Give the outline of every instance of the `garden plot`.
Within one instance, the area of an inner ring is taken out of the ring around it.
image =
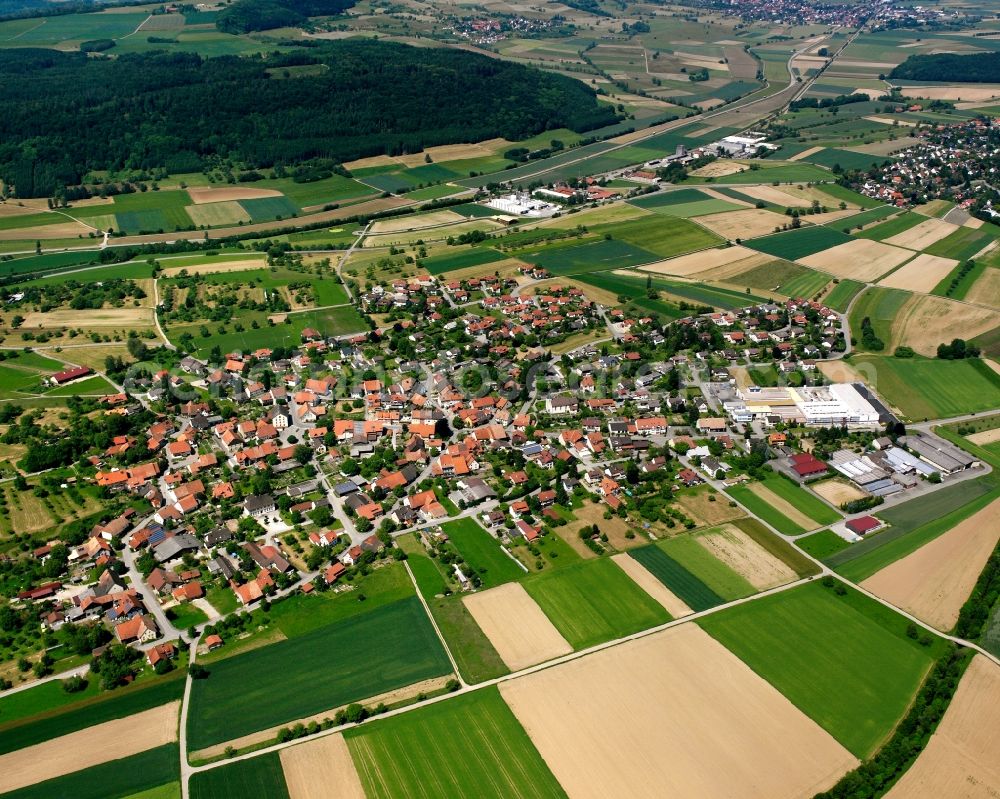
[[[688,615],[693,612],[691,608],[672,592],[643,566],[628,554],[621,553],[611,556],[612,560],[618,564],[627,575],[664,607],[664,608],[672,617],[676,618]]]
[[[911,228],[886,239],[885,243],[919,251],[925,249],[954,232],[959,227],[943,220],[931,218],[926,220]]]
[[[841,775],[858,763],[852,755],[743,663],[694,625],[687,624],[502,684],[499,689],[553,773],[572,799],[613,796],[653,796],[688,797],[737,796],[749,798],[809,797],[830,787]],[[638,681],[635,675],[655,674],[657,679]]]
[[[1000,669],[982,655],[976,655],[965,671],[953,698],[940,723],[916,761],[886,795],[886,799],[924,799],[928,797],[963,797],[967,799],[992,799],[1000,793],[1000,762],[997,757],[1000,746]]]
[[[290,799],[329,799],[331,787],[336,785],[336,799],[365,799],[365,794],[346,743],[341,733],[280,750],[279,757]]]
[[[957,622],[960,609],[969,596],[981,572],[1000,538],[1000,527],[996,522],[1000,507],[1000,499],[992,503],[917,550],[882,569],[861,583],[863,587],[943,631],[950,631]]]
[[[754,208],[700,217],[698,223],[728,240],[747,239],[772,233],[776,228],[788,222],[788,217],[765,209],[758,209]]]
[[[4,793],[113,760],[127,757],[175,741],[177,737],[177,719],[180,702],[175,701],[133,715],[99,724],[0,756],[0,792]]]
[[[958,264],[957,260],[922,253],[899,269],[890,274],[878,283],[879,286],[906,289],[911,291],[927,293],[933,290],[951,271]],[[940,220],[927,220],[935,222]]]
[[[744,578],[757,590],[764,590],[793,581],[797,578],[796,573],[787,565],[772,555],[742,531],[731,525],[725,525],[715,530],[709,531],[697,536],[696,540],[714,556]]]
[[[867,281],[875,280],[912,257],[914,252],[878,242],[864,239],[856,239],[826,250],[798,259],[799,263],[828,273],[837,277]]]
[[[639,271],[685,277],[700,275],[705,279],[722,280],[773,260],[768,256],[740,246],[729,247],[704,250],[675,258],[642,266]]]
[[[476,593],[463,598],[464,604],[510,670],[515,671],[570,653],[573,649],[561,634],[519,583],[509,583],[489,590]]]

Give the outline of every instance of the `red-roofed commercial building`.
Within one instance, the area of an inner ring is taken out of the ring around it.
[[[846,521],[846,527],[856,534],[862,536],[866,534],[882,527],[884,523],[872,516],[865,516]]]
[[[49,379],[56,385],[61,385],[85,376],[92,374],[92,370],[88,367],[80,366],[53,374]]]
[[[809,453],[800,453],[791,456],[790,460],[793,469],[799,477],[805,478],[817,475],[824,474],[829,471],[828,465]]]

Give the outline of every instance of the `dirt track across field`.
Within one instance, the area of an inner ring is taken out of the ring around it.
[[[848,751],[725,648],[694,624],[685,624],[499,685],[501,693],[571,799],[603,799],[622,796],[696,799],[739,796],[743,799],[788,799],[810,797],[826,789],[858,762]]]
[[[931,796],[952,799],[996,799],[1000,794],[1000,681],[1000,669],[981,655],[976,655],[968,667],[940,724],[918,759],[887,794],[885,799],[926,799]]]
[[[1000,538],[1000,526],[996,521],[1000,512],[1000,499],[995,501],[919,549],[882,569],[861,583],[863,587],[943,631],[950,631],[957,622],[960,609],[969,596],[981,572]]]
[[[279,755],[290,799],[365,799],[365,794],[346,743],[341,734],[335,734],[280,750]]]
[[[0,756],[0,793],[4,793],[113,760],[124,758],[177,740],[177,723],[180,701],[175,701],[131,716],[102,723],[32,746]]]
[[[572,652],[572,648],[544,613],[519,583],[509,583],[498,587],[466,596],[463,602],[505,663],[513,672]]]

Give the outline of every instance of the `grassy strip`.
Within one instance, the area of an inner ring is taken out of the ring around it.
[[[831,524],[841,520],[841,515],[817,497],[807,491],[789,479],[781,475],[767,478],[764,482],[765,486],[797,508],[809,517],[820,524]]]
[[[846,540],[829,530],[822,530],[812,534],[796,540],[796,544],[804,551],[816,558],[825,559],[845,549],[850,545]]]
[[[757,520],[750,518],[741,518],[729,522],[741,530],[762,547],[770,554],[786,564],[801,578],[818,574],[820,570],[818,566],[809,559],[805,557],[788,542],[775,535]]]
[[[724,600],[694,575],[655,544],[631,550],[628,554],[641,564],[669,590],[695,611],[705,610],[722,604]]]
[[[756,495],[746,485],[737,485],[726,489],[726,493],[746,507],[752,513],[759,517],[779,531],[787,535],[795,535],[807,532],[801,526],[789,519],[764,500]]]
[[[957,300],[964,300],[967,293],[975,282],[981,277],[988,267],[984,261],[973,262],[973,267],[964,272],[966,261],[958,263],[935,287],[931,293],[938,296],[947,297]],[[952,281],[956,281],[953,288]]]
[[[278,753],[274,752],[268,754],[193,774],[189,784],[189,799],[225,799],[229,797],[250,796],[266,797],[268,799],[288,799],[289,795]]]
[[[892,736],[873,758],[841,778],[835,786],[828,791],[817,795],[815,799],[876,799],[884,795],[917,759],[942,719],[958,686],[962,676],[972,657],[972,651],[953,647],[938,659],[907,714],[897,727]]]
[[[2,799],[121,799],[180,779],[180,758],[178,744],[171,743],[134,755],[54,778],[25,788],[2,794]]]
[[[5,725],[0,732],[0,755],[80,730],[93,725],[135,714],[180,698],[184,689],[184,674],[178,671],[161,679],[99,695],[63,708],[21,719]]]
[[[982,638],[990,619],[991,611],[1000,601],[1000,544],[994,550],[982,572],[969,598],[962,607],[955,630],[955,635],[968,640],[974,640]]]

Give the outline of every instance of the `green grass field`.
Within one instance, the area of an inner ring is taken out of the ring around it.
[[[847,279],[841,279],[829,292],[823,299],[824,304],[833,309],[842,313],[846,311],[848,306],[856,294],[864,288],[864,284],[860,282]]]
[[[779,163],[769,164],[757,162],[762,168],[757,170],[748,169],[743,172],[727,175],[723,178],[712,181],[708,178],[688,177],[685,182],[689,184],[693,183],[722,182],[729,184],[747,184],[770,183],[775,181],[793,183],[798,183],[828,181],[834,177],[829,171],[808,163],[800,162]]]
[[[806,529],[780,512],[763,499],[755,494],[745,485],[736,485],[726,489],[728,494],[755,515],[780,532],[787,535],[796,535],[806,532]]]
[[[175,672],[166,677],[142,682],[132,687],[117,689],[94,696],[86,693],[74,703],[54,706],[47,691],[35,694],[29,699],[21,699],[14,703],[12,713],[9,706],[0,705],[0,754],[4,754],[74,732],[99,723],[125,717],[179,699],[184,691],[184,679],[181,673]]]
[[[670,617],[663,608],[626,575],[614,562],[608,559],[587,560],[556,571],[544,572],[523,581],[524,587],[574,649],[581,649],[670,621]]]
[[[437,275],[456,270],[504,260],[507,256],[491,248],[484,247],[467,249],[460,249],[453,253],[431,257],[422,261],[421,265],[432,275]]]
[[[265,198],[238,201],[241,207],[250,215],[252,222],[265,222],[277,219],[287,219],[297,214],[299,210],[292,201],[285,197],[269,197]]]
[[[628,201],[633,205],[662,214],[683,218],[693,217],[735,210],[739,210],[742,206],[712,197],[695,189],[683,189],[675,191],[649,195]]]
[[[189,731],[190,746],[197,750],[252,732],[365,699],[425,679],[449,673],[450,664],[418,599],[411,597],[288,640],[261,647],[210,665],[210,677],[195,682],[192,692]],[[281,674],[280,691],[268,680],[260,679],[261,674]]]
[[[802,159],[805,162],[833,168],[838,166],[846,170],[852,169],[865,170],[893,159],[887,156],[878,156],[833,148],[827,148]]]
[[[691,535],[681,535],[659,541],[655,545],[703,583],[725,602],[751,595],[756,591],[748,581],[714,556]]]
[[[796,540],[796,545],[809,554],[819,559],[825,559],[851,546],[846,540],[829,530],[822,530]]]
[[[861,339],[861,324],[866,317],[870,319],[876,336],[886,344],[891,341],[892,327],[905,303],[913,296],[904,290],[870,287],[856,300],[849,316],[849,325],[853,337],[857,339],[857,348],[863,351],[864,345]]]
[[[97,695],[99,691],[99,680],[90,679],[84,692],[68,693],[62,688],[62,681],[50,681],[0,698],[0,724],[5,725],[18,720],[49,712]]]
[[[857,238],[882,241],[912,228],[919,224],[926,222],[927,218],[919,214],[909,211],[901,214],[878,225],[870,226],[853,234]],[[845,224],[854,221],[853,217],[843,220]]]
[[[478,573],[484,587],[491,587],[521,578],[525,573],[521,567],[501,550],[499,541],[491,535],[471,517],[445,523],[442,528],[468,565]]]
[[[180,776],[180,757],[177,743],[164,745],[141,753],[61,776],[21,789],[0,795],[4,799],[122,799],[178,781]]]
[[[996,399],[1000,390],[1000,377],[979,359],[952,361],[917,357],[906,359],[865,354],[851,360],[855,366],[862,364],[874,370],[877,380],[874,386],[879,394],[911,420],[943,418],[993,409],[997,406]]]
[[[850,241],[850,237],[832,228],[821,226],[811,226],[743,241],[744,246],[787,260],[796,260]]]
[[[838,521],[842,518],[840,514],[816,496],[783,476],[774,474],[763,481],[765,486],[821,525],[832,524]]]
[[[657,255],[620,240],[613,239],[586,243],[577,245],[549,247],[529,252],[517,253],[516,257],[546,269],[556,276],[572,275],[589,272],[612,270],[657,261]]]
[[[256,187],[274,189],[281,192],[300,208],[339,202],[348,199],[373,196],[377,191],[352,179],[337,175],[317,181],[300,183],[289,178],[261,181],[255,184]]]
[[[961,262],[970,259],[992,242],[998,238],[988,227],[977,229],[962,227],[936,242],[925,250],[928,254],[941,256],[956,259]]]
[[[616,241],[621,241],[662,258],[668,258],[685,253],[718,245],[725,242],[721,237],[685,219],[674,217],[665,217],[661,214],[650,214],[642,217],[621,222],[594,225],[590,230],[600,235],[609,235]]]
[[[368,723],[344,734],[368,799],[379,799],[455,797],[475,795],[479,799],[518,797],[529,799],[566,796],[564,792],[496,688],[491,687],[392,718]]]
[[[278,753],[273,752],[267,754],[193,774],[189,783],[189,796],[193,799],[226,799],[253,795],[268,799],[288,799],[289,795]]]
[[[699,625],[726,646],[859,758],[866,758],[886,739],[906,710],[933,658],[932,650],[907,637],[905,618],[849,588],[842,597],[819,583],[812,583],[722,611],[699,620]]]

